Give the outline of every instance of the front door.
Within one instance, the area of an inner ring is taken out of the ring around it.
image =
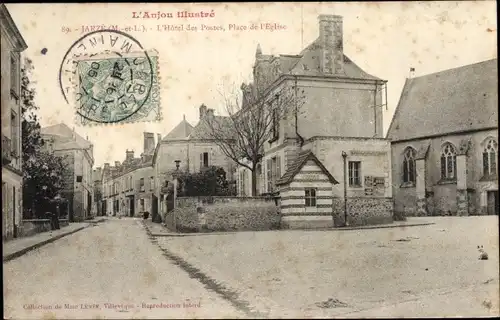
[[[498,190],[496,191],[488,191],[487,194],[487,209],[488,215],[499,215],[499,192]]]
[[[133,194],[131,197],[130,195],[129,201],[130,211],[129,209],[130,215],[130,217],[134,217],[135,213],[135,197]]]

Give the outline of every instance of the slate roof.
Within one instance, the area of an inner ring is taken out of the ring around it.
[[[205,119],[201,119],[195,127],[194,127],[189,136],[188,139],[210,139],[210,128],[208,124]],[[222,128],[225,127],[229,130],[233,127],[232,126],[230,122],[231,121],[229,117],[221,116],[213,116],[214,121],[220,122],[219,123]]]
[[[320,167],[323,172],[329,179],[332,184],[339,184],[336,180],[313,153],[312,151],[308,150],[309,151],[304,151],[299,154],[297,158],[290,167],[288,167],[286,173],[275,183],[278,185],[282,185],[292,183],[293,179],[300,171],[309,160],[313,161]]]
[[[184,139],[188,137],[191,133],[194,127],[188,122],[184,118],[180,123],[165,136],[162,140],[162,141],[179,139]]]
[[[64,123],[54,125],[50,126],[41,128],[41,135],[47,135],[56,136],[60,138],[58,148],[63,149],[85,149],[89,148],[92,144],[91,142],[85,139],[79,135],[70,128]],[[72,138],[74,134],[74,139]]]
[[[352,79],[373,80],[383,81],[381,79],[369,74],[363,70],[344,54],[343,56],[344,60],[343,73],[333,75],[331,74],[325,74],[320,71],[320,62],[321,50],[320,39],[318,38],[301,51],[299,55],[289,55],[283,54],[279,55],[279,68],[281,73],[297,75],[322,76],[338,76]],[[265,60],[274,58],[270,55],[262,55],[260,58]]]
[[[406,80],[401,96],[388,132],[387,138],[394,141],[418,138],[455,132],[459,131],[498,127],[498,67],[497,58],[473,64]]]

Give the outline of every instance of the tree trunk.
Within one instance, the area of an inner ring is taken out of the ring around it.
[[[258,196],[257,195],[257,187],[256,183],[257,181],[257,177],[256,166],[253,166],[253,170],[251,171],[252,189],[252,197]]]

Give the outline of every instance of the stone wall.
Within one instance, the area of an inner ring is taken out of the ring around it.
[[[356,198],[347,198],[347,210],[348,222],[350,226],[378,224],[390,223],[393,222],[393,202],[392,198],[375,198],[360,197]],[[342,225],[344,218],[344,198],[333,198],[333,207],[334,221],[336,226]]]
[[[51,228],[50,219],[24,219],[23,222],[22,234],[21,236],[25,237],[34,235],[35,234],[43,232],[51,231]],[[61,228],[69,225],[69,223],[68,219],[60,219],[59,222]]]
[[[272,198],[254,197],[181,197],[176,200],[176,209],[166,214],[164,219],[165,223],[169,229],[181,232],[199,232],[222,231],[250,231],[278,229],[280,222],[280,217],[277,206]]]

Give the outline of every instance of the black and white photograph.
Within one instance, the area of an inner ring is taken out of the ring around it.
[[[3,319],[200,319],[487,317],[500,317],[499,246],[497,1],[472,1],[113,3],[0,3],[1,55]]]

